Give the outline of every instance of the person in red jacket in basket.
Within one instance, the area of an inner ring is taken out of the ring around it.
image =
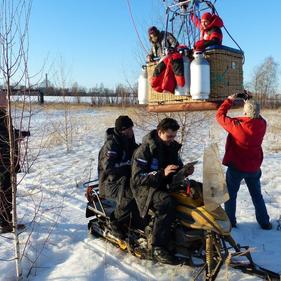
[[[198,40],[195,44],[195,50],[198,51],[202,51],[207,47],[214,45],[222,45],[223,34],[222,33],[221,29],[224,25],[222,19],[217,15],[209,13],[204,13],[201,18],[201,21],[196,24],[199,25],[200,23],[200,40]]]
[[[262,229],[271,229],[272,227],[261,191],[261,186],[260,182],[261,172],[260,168],[263,160],[262,142],[266,131],[266,122],[260,115],[260,105],[252,99],[245,100],[244,107],[244,116],[232,118],[227,115],[228,110],[232,107],[233,101],[237,98],[237,94],[235,94],[226,99],[219,108],[216,114],[216,120],[228,133],[225,149],[225,154],[223,160],[223,164],[227,166],[226,179],[227,186],[230,198],[225,204],[225,210],[233,227],[236,227],[236,202],[237,194],[239,190],[241,181],[244,179],[250,193],[255,209],[256,219]]]

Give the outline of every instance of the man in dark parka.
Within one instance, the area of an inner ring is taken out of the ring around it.
[[[124,238],[125,233],[121,226],[129,223],[130,215],[131,213],[133,217],[136,217],[138,212],[130,187],[131,165],[131,160],[133,153],[138,146],[135,141],[133,129],[133,121],[127,116],[120,116],[116,119],[114,128],[108,128],[106,132],[106,140],[99,153],[98,169],[99,181],[99,187],[100,197],[110,199],[116,201],[116,208],[111,217],[111,224],[113,232],[120,239]]]
[[[2,107],[0,110],[0,233],[10,232],[12,229],[11,225],[12,223],[12,217],[11,213],[12,209],[12,191],[11,187],[10,166],[10,155],[9,138],[7,126],[6,110]]]
[[[136,150],[132,160],[132,169],[131,186],[141,217],[145,217],[150,208],[155,211],[156,216],[153,228],[152,247],[153,245],[152,253],[155,260],[164,263],[174,263],[174,258],[165,247],[170,239],[170,228],[172,223],[175,218],[175,202],[168,192],[167,186],[171,181],[174,173],[183,166],[182,162],[179,156],[179,152],[181,145],[175,139],[179,126],[176,120],[169,118],[165,118],[157,125],[157,130],[153,130],[143,138],[143,142],[140,147]]]
[[[12,221],[12,198],[11,175],[10,170],[11,166],[10,159],[10,149],[8,127],[8,121],[6,107],[7,109],[7,99],[5,94],[0,93],[0,233],[12,232],[13,228]],[[15,143],[14,144],[14,167],[16,173],[20,171],[19,158],[19,148],[18,143],[20,139],[18,131],[13,128],[14,138]],[[17,224],[17,229],[20,230],[24,228],[24,224]]]

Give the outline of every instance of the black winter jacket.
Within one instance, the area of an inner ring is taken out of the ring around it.
[[[154,58],[157,57],[161,58],[162,57],[164,56],[163,51],[164,53],[165,43],[165,31],[161,31],[159,35],[158,42],[156,43],[150,42],[152,43],[152,47],[149,53],[150,56]],[[167,48],[176,48],[179,44],[175,37],[171,33],[167,32],[166,35],[167,44]]]
[[[0,110],[0,190],[6,190],[11,187],[10,186],[10,152],[9,137],[7,125],[7,120],[6,111],[1,109]],[[14,148],[14,158],[15,172],[19,172],[20,168],[19,161],[19,155],[18,138],[14,129],[14,141],[15,139]]]
[[[129,181],[131,174],[131,159],[134,151],[138,146],[133,138],[129,140],[123,137],[113,128],[109,128],[106,132],[106,140],[99,153],[98,162],[99,190],[101,198],[113,199],[119,203],[123,196],[125,188],[129,189]]]
[[[179,151],[182,145],[175,141],[168,146],[164,144],[158,136],[157,130],[153,130],[143,138],[143,142],[140,147],[136,151],[132,160],[132,167],[131,188],[139,209],[141,217],[145,217],[149,207],[154,192],[158,190],[167,191],[167,184],[171,182],[171,176],[165,177],[164,170],[167,166],[173,164],[182,167],[183,165],[179,155]]]

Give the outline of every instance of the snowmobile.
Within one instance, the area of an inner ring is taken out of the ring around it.
[[[172,226],[172,240],[167,242],[169,250],[174,253],[175,257],[179,263],[195,267],[193,281],[203,277],[209,281],[215,280],[223,264],[225,264],[249,274],[255,275],[267,280],[280,280],[279,274],[263,268],[254,263],[250,252],[250,248],[246,246],[243,247],[236,243],[231,234],[231,224],[226,213],[219,204],[216,209],[211,211],[206,208],[204,204],[202,188],[202,184],[184,177],[179,173],[174,179],[170,188],[175,191],[170,193],[178,201],[176,219]],[[121,240],[114,236],[110,223],[110,215],[113,211],[115,207],[115,203],[110,200],[100,198],[98,184],[98,179],[84,183],[86,190],[85,194],[88,201],[86,212],[86,217],[91,219],[88,224],[89,233],[95,236],[103,237],[121,249],[137,257],[147,259],[152,259],[152,247],[151,242],[153,225],[155,214],[152,209],[148,211],[149,222],[144,229],[136,229],[128,225],[127,228],[127,239]],[[243,256],[243,261],[238,260]]]

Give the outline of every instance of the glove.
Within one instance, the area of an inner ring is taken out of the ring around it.
[[[203,51],[205,48],[205,40],[200,40],[196,42],[194,48],[196,51]]]
[[[237,98],[237,94],[233,94],[227,97],[229,98],[227,99],[231,100],[235,100]]]
[[[146,60],[147,63],[152,62],[153,62],[153,59],[152,55],[147,55]]]
[[[185,169],[185,173],[184,174],[186,177],[193,174],[194,170],[194,165],[188,165]]]
[[[167,189],[169,192],[173,192],[186,191],[186,187],[189,186],[189,182],[188,178],[181,178],[175,175],[173,178],[172,183],[171,183],[167,185]]]

